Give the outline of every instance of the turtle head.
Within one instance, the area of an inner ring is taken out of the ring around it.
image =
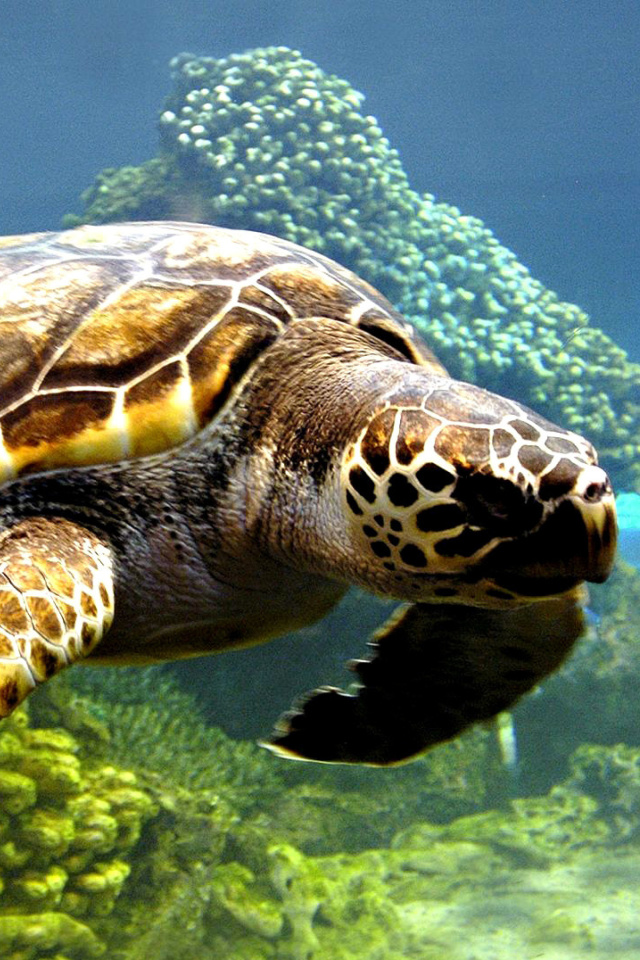
[[[526,602],[563,593],[585,580],[601,583],[609,575],[615,550],[616,526],[614,498],[607,474],[598,466],[595,450],[583,437],[560,428],[521,405],[471,385],[436,377],[428,392],[400,391],[375,412],[346,453],[342,478],[347,511],[357,526],[361,543],[380,578],[386,576],[384,592],[422,600],[435,599],[495,605]]]

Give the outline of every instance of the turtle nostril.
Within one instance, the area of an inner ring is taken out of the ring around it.
[[[578,485],[584,488],[576,491],[586,503],[593,504],[598,503],[611,494],[611,485],[607,474],[600,468],[595,466],[588,469],[587,475],[583,474],[582,483]]]
[[[588,502],[596,502],[602,498],[606,492],[607,485],[604,483],[590,483],[586,488],[583,494],[583,498]]]

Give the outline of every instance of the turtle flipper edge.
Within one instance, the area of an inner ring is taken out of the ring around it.
[[[24,521],[4,531],[0,536],[0,716],[9,715],[35,687],[66,666],[87,655],[100,640],[113,620],[113,581],[111,549],[91,532],[67,520],[35,517]]]
[[[398,611],[373,639],[374,657],[351,664],[362,685],[354,696],[335,688],[321,688],[306,697],[296,711],[282,717],[267,747],[284,756],[326,762],[356,763],[384,766],[400,763],[456,736],[476,722],[486,721],[508,708],[562,663],[583,630],[586,590],[580,586],[562,596],[507,610],[482,609],[459,605],[418,604]]]

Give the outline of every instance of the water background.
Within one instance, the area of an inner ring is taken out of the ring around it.
[[[140,163],[156,153],[155,119],[169,87],[168,59],[183,50],[219,58],[251,47],[281,44],[293,47],[366,94],[365,110],[377,117],[386,135],[399,151],[412,186],[479,216],[540,280],[565,299],[579,304],[639,360],[637,325],[640,302],[635,270],[640,242],[640,70],[640,8],[635,0],[577,0],[393,0],[149,0],[4,0],[0,8],[0,181],[2,185],[0,234],[57,227],[100,168]]]

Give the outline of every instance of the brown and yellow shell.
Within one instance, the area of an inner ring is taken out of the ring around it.
[[[0,483],[21,474],[67,466],[111,462],[154,454],[184,442],[216,418],[234,388],[259,356],[290,324],[304,317],[327,317],[358,326],[422,365],[440,366],[383,297],[356,276],[327,259],[295,245],[262,234],[184,223],[151,222],[82,227],[61,233],[44,233],[0,239]]]

